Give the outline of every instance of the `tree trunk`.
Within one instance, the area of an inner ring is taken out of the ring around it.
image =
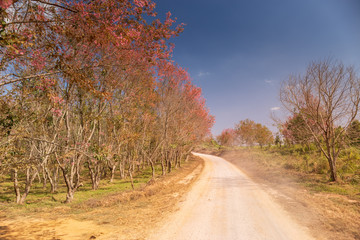
[[[153,163],[152,159],[149,158],[149,162],[152,170],[152,179],[156,178],[155,177],[155,170],[154,161]]]
[[[91,168],[90,163],[88,163],[88,167],[91,180],[92,184],[92,190],[97,190],[99,186],[101,173],[101,168],[100,166],[96,166],[93,168]]]
[[[181,162],[184,157],[184,153],[181,153],[179,159],[178,163],[178,167],[181,168]]]
[[[20,193],[20,189],[18,183],[18,174],[17,169],[13,169],[13,175],[14,189],[16,197],[16,203],[19,204],[20,202],[21,195]]]
[[[36,176],[38,179],[39,185],[42,181],[41,180],[41,178],[39,174],[36,174]]]
[[[64,203],[68,203],[72,202],[73,198],[74,198],[74,194],[79,186],[80,186],[79,182],[79,178],[78,174],[80,174],[76,171],[75,173],[70,173],[70,177],[67,173],[65,169],[66,168],[61,167],[61,169],[63,173],[64,180],[67,188],[67,192],[66,199]],[[74,176],[76,179],[76,184],[74,184]]]
[[[180,159],[179,154],[175,153],[175,164],[174,164],[176,169],[177,168],[179,167],[179,157]]]
[[[52,173],[47,169],[49,168],[45,167],[45,171],[47,178],[49,181],[51,187],[51,191],[49,192],[54,193],[57,191],[58,177],[58,173],[59,167],[57,166],[55,167],[54,168]]]
[[[129,163],[129,166],[128,171],[131,183],[132,189],[134,190],[133,175],[132,174],[133,168],[133,164],[131,163]]]
[[[57,190],[58,184],[59,168],[57,165],[54,169],[53,174],[53,184],[51,186],[51,193],[55,193]]]
[[[47,175],[45,171],[45,167],[43,165],[41,170],[42,170],[43,185],[43,190],[46,190],[47,180],[48,179]]]
[[[116,168],[116,164],[115,164],[113,165],[112,165],[109,167],[111,171],[111,174],[110,183],[112,183],[114,179],[115,175]]]
[[[123,162],[125,161],[119,161],[119,166],[120,174],[120,178],[123,179],[125,178],[125,170],[124,163]]]
[[[161,163],[162,173],[163,176],[166,175],[166,170],[165,165],[164,161],[165,163],[164,159],[161,159]]]
[[[34,180],[35,180],[37,172],[34,173],[32,177],[31,174],[31,168],[28,168],[26,172],[27,177],[26,178],[26,183],[25,190],[21,198],[20,203],[21,204],[23,204],[24,203],[26,198],[30,191],[30,189]]]
[[[37,175],[37,170],[36,172],[32,174],[31,172],[31,168],[29,166],[26,171],[26,176],[25,189],[23,194],[21,196],[20,188],[18,182],[18,174],[17,169],[15,169],[13,170],[13,174],[14,188],[16,196],[16,203],[18,204],[22,204],[25,202],[26,198],[30,191],[32,184],[35,179]]]
[[[330,181],[337,181],[338,179],[336,169],[336,159],[328,159],[329,164],[330,168]]]
[[[101,178],[104,179],[107,177],[107,168],[105,166],[101,169],[100,173],[101,171]]]
[[[74,197],[74,193],[75,191],[69,188],[67,188],[67,193],[65,203],[70,203],[72,202]]]
[[[140,163],[137,163],[137,171],[138,173],[141,172],[140,167]]]
[[[172,166],[171,159],[167,159],[167,167],[168,173],[170,173],[172,169]]]

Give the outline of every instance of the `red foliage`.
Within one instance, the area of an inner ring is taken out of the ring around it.
[[[0,3],[0,8],[4,9],[5,10],[13,4],[13,0],[1,0]]]
[[[233,146],[235,143],[236,137],[236,133],[234,129],[230,128],[226,129],[225,128],[219,136],[217,136],[217,141],[218,141],[220,145],[227,146]]]

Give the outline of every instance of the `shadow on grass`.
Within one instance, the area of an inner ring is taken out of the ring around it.
[[[0,184],[0,203],[4,203],[4,207],[8,204],[17,208],[27,208],[31,209],[36,208],[61,206],[66,196],[66,185],[59,179],[58,187],[56,193],[51,193],[49,183],[43,189],[43,183],[37,181],[33,183],[29,194],[26,200],[26,204],[19,206],[14,204],[15,195],[12,184],[13,183],[9,181]],[[83,181],[83,185],[76,191],[75,196],[74,203],[78,204],[89,199],[99,199],[104,197],[113,193],[119,193],[128,191],[132,191],[130,178],[128,176],[124,179],[117,175],[115,175],[114,182],[110,183],[108,178],[102,179],[99,187],[97,190],[93,190],[89,179]],[[150,167],[134,173],[133,180],[135,190],[140,188],[150,180],[152,176],[152,172]],[[161,176],[161,168],[156,168],[156,175]],[[24,182],[20,181],[21,189],[21,193],[23,193]]]
[[[10,202],[14,199],[10,197],[9,196],[1,195],[0,195],[0,202]],[[11,193],[6,193],[9,194]]]

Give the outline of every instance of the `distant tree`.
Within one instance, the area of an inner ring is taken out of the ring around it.
[[[276,134],[276,136],[274,142],[275,145],[281,147],[282,143],[282,141],[279,134]]]
[[[255,135],[254,137],[255,141],[261,148],[265,145],[269,145],[273,143],[274,142],[274,138],[272,133],[267,127],[262,125],[258,123],[258,124],[255,125],[255,132],[254,130]]]
[[[355,71],[353,67],[346,67],[341,63],[329,60],[314,62],[309,65],[306,72],[303,76],[299,75],[291,75],[288,80],[283,83],[280,92],[280,97],[281,101],[287,110],[293,114],[298,114],[302,119],[307,129],[311,134],[318,148],[324,155],[327,158],[330,169],[330,178],[333,182],[337,180],[337,168],[336,166],[337,158],[344,146],[345,134],[358,114],[360,99],[359,79],[356,75]]]
[[[307,124],[300,114],[296,113],[295,113],[290,117],[288,119],[282,126],[281,132],[284,137],[287,144],[298,144],[307,145],[315,140],[314,139],[312,132],[308,129],[308,126],[311,127],[312,131],[318,135],[318,132],[311,122]]]
[[[235,131],[239,139],[240,143],[245,145],[252,146],[255,144],[255,132],[256,124],[253,120],[247,119],[241,121],[235,125]]]
[[[256,123],[252,120],[247,119],[239,122],[235,127],[235,132],[241,144],[243,144],[248,146],[252,146],[256,144],[257,144],[261,147],[267,144],[271,144],[274,141],[272,132],[265,126],[258,123]]]
[[[236,135],[234,129],[230,128],[223,130],[221,134],[216,138],[220,145],[225,146],[233,146],[235,143]]]

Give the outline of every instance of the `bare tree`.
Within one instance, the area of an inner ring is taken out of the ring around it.
[[[313,62],[308,66],[307,71],[304,76],[298,75],[291,75],[287,81],[283,83],[280,93],[280,99],[286,109],[293,114],[298,114],[303,119],[306,126],[314,138],[316,144],[328,161],[330,169],[330,177],[331,181],[337,181],[337,175],[336,162],[339,152],[344,148],[344,136],[351,123],[357,117],[360,98],[359,78],[356,75],[355,71],[353,67],[345,67],[342,63],[328,59],[323,61]]]

